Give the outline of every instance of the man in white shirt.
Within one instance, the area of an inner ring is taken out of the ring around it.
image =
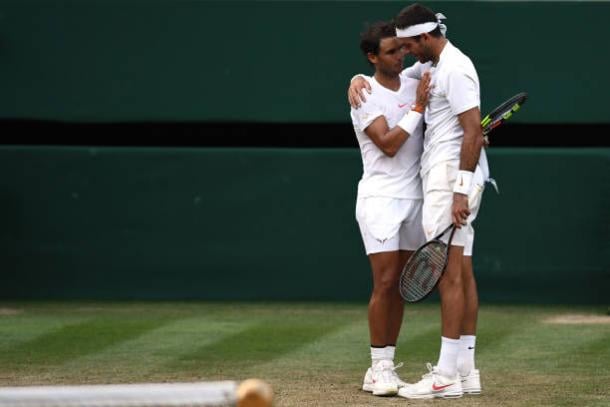
[[[423,224],[427,239],[431,239],[452,223],[459,227],[454,236],[450,250],[447,268],[439,283],[441,299],[442,331],[440,356],[436,367],[429,366],[430,374],[426,374],[420,382],[400,390],[399,395],[409,398],[460,397],[465,393],[476,394],[481,392],[479,372],[474,366],[474,353],[478,307],[478,298],[472,265],[472,250],[474,239],[474,230],[471,224],[478,212],[486,179],[489,175],[480,123],[480,100],[479,79],[471,60],[446,39],[443,31],[447,28],[439,21],[443,17],[418,4],[413,4],[400,12],[396,19],[397,35],[408,52],[418,59],[417,63],[404,71],[402,75],[417,77],[423,72],[430,72],[432,79],[430,99],[425,114],[426,128],[421,172],[424,192]],[[359,93],[361,85],[352,83],[349,94]]]
[[[351,110],[351,117],[360,148],[363,165],[363,174],[358,186],[356,216],[366,251],[372,268],[373,290],[369,304],[369,323],[372,363],[364,378],[363,390],[382,396],[395,395],[405,383],[397,377],[393,361],[395,348],[403,317],[403,301],[399,294],[398,285],[401,270],[412,252],[426,241],[421,224],[422,191],[419,173],[422,144],[422,118],[423,108],[428,102],[429,75],[423,75],[421,81],[398,75],[403,69],[404,50],[395,36],[395,27],[391,24],[382,22],[370,26],[361,36],[360,47],[368,61],[375,69],[374,77],[368,78],[375,93],[360,108]]]

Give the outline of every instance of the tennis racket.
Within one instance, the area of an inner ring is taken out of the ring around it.
[[[404,300],[411,303],[420,301],[426,298],[436,287],[447,265],[448,259],[448,251],[456,229],[454,225],[452,224],[436,237],[422,246],[410,257],[401,274],[399,284],[399,291]],[[447,245],[440,239],[451,230]]]
[[[494,129],[501,125],[510,118],[513,114],[520,109],[527,99],[528,96],[526,92],[521,92],[507,100],[497,107],[490,113],[482,119],[481,125],[483,130],[483,136],[486,137]]]

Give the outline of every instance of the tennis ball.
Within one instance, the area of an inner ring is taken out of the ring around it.
[[[237,393],[237,407],[270,407],[272,403],[273,393],[269,384],[259,379],[256,379],[248,379],[244,381],[238,386]]]

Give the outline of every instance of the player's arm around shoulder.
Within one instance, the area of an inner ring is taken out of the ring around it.
[[[365,93],[372,94],[372,89],[370,83],[370,77],[366,76],[362,74],[356,74],[351,80],[348,89],[348,100],[352,108],[356,109],[360,108],[362,104],[366,102],[366,98]]]

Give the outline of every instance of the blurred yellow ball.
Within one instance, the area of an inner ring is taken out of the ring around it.
[[[273,393],[269,384],[259,379],[247,379],[238,386],[237,393],[237,407],[270,407],[272,403]]]

